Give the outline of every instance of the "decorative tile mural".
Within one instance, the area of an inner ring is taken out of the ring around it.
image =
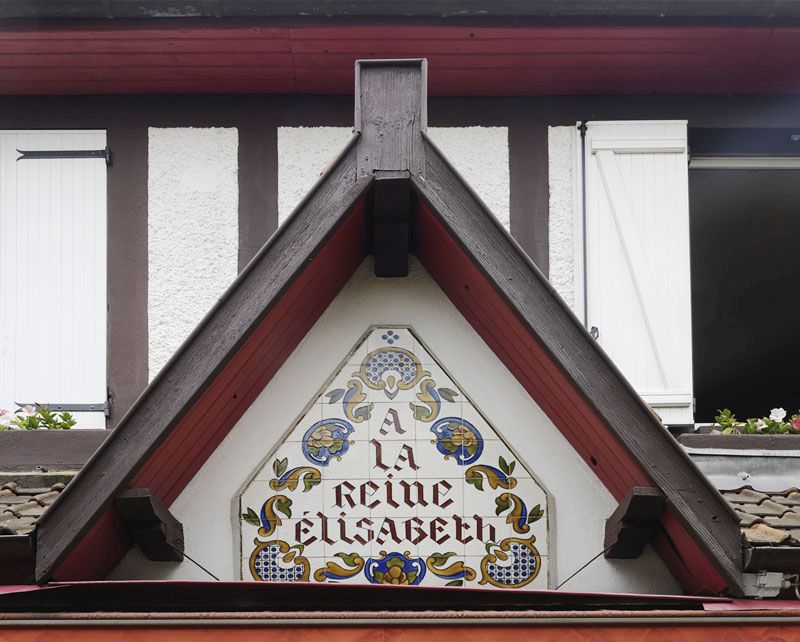
[[[548,584],[548,518],[546,493],[410,328],[401,327],[372,328],[240,495],[242,578],[269,581],[296,581],[519,588],[546,588]]]

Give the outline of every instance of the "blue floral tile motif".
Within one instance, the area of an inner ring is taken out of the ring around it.
[[[363,584],[409,585],[513,589],[549,586],[549,498],[532,473],[490,422],[410,327],[372,326],[355,347],[340,346],[345,360],[295,422],[292,430],[265,461],[239,496],[242,579],[279,582],[300,581]]]
[[[305,433],[302,440],[302,451],[307,460],[313,464],[327,466],[333,457],[340,459],[349,449],[348,436],[354,432],[353,426],[348,422],[342,419],[324,419],[313,424]]]
[[[425,576],[426,566],[422,558],[411,558],[409,552],[402,553],[396,552],[385,553],[381,551],[379,559],[369,558],[366,563],[364,573],[369,582],[375,584],[406,585],[418,585]]]
[[[474,425],[462,418],[454,417],[445,417],[434,423],[429,430],[436,436],[436,448],[446,458],[455,457],[457,463],[462,466],[471,464],[479,459],[483,451],[484,444],[482,436]]]

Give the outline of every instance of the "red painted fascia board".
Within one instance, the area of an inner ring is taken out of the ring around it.
[[[214,380],[130,481],[129,488],[148,488],[168,505],[172,503],[248,408],[353,274],[366,255],[366,212],[363,198],[353,209],[314,258],[295,279]],[[109,505],[53,575],[55,580],[93,579],[107,576],[131,545],[114,510]]]
[[[515,313],[439,220],[429,205],[420,198],[416,221],[416,253],[423,265],[460,312],[542,409],[616,499],[621,500],[636,486],[656,486],[609,430],[605,424],[536,338],[526,329]],[[655,547],[686,591],[693,593],[718,592],[723,590],[729,585],[681,523],[668,508],[661,517],[663,536],[654,540]]]
[[[352,64],[357,58],[428,57],[431,68],[429,95],[541,95],[647,93],[799,93],[800,79],[797,62],[800,58],[800,30],[793,27],[661,25],[606,26],[599,24],[529,24],[522,20],[490,25],[457,26],[436,24],[390,25],[377,19],[369,24],[342,23],[324,26],[233,21],[168,22],[154,26],[152,22],[89,23],[67,27],[63,25],[4,26],[0,43],[0,94],[217,93],[352,93]]]

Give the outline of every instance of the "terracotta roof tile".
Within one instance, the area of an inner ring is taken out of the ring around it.
[[[730,504],[758,504],[762,501],[769,498],[769,495],[754,490],[748,487],[745,487],[737,491],[731,492],[724,492],[723,496]]]
[[[762,523],[758,523],[750,527],[742,530],[750,544],[768,544],[777,545],[785,543],[791,539],[791,534],[786,531],[774,528]]]
[[[39,475],[36,486],[25,486],[23,482],[10,481],[0,485],[0,536],[26,534],[33,530],[37,519],[53,504],[66,485],[62,482],[55,483],[48,486],[41,486],[43,479]]]
[[[740,518],[740,528],[750,546],[800,546],[800,491],[793,487],[780,492],[761,492],[750,487],[744,487],[737,490],[723,491],[722,494]]]
[[[774,527],[789,528],[800,528],[800,513],[790,511],[780,517],[766,517],[764,521],[769,525]]]

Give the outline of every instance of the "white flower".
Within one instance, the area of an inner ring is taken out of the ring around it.
[[[26,405],[22,408],[22,412],[27,416],[33,416],[35,413],[35,407],[31,405]]]
[[[773,408],[769,416],[770,420],[777,422],[781,422],[786,416],[786,411],[782,408]]]
[[[6,410],[0,408],[0,426],[10,426],[14,418],[14,415]]]
[[[763,419],[759,419],[755,424],[756,429],[759,433],[763,431],[763,430],[767,428],[767,424],[766,423]]]

